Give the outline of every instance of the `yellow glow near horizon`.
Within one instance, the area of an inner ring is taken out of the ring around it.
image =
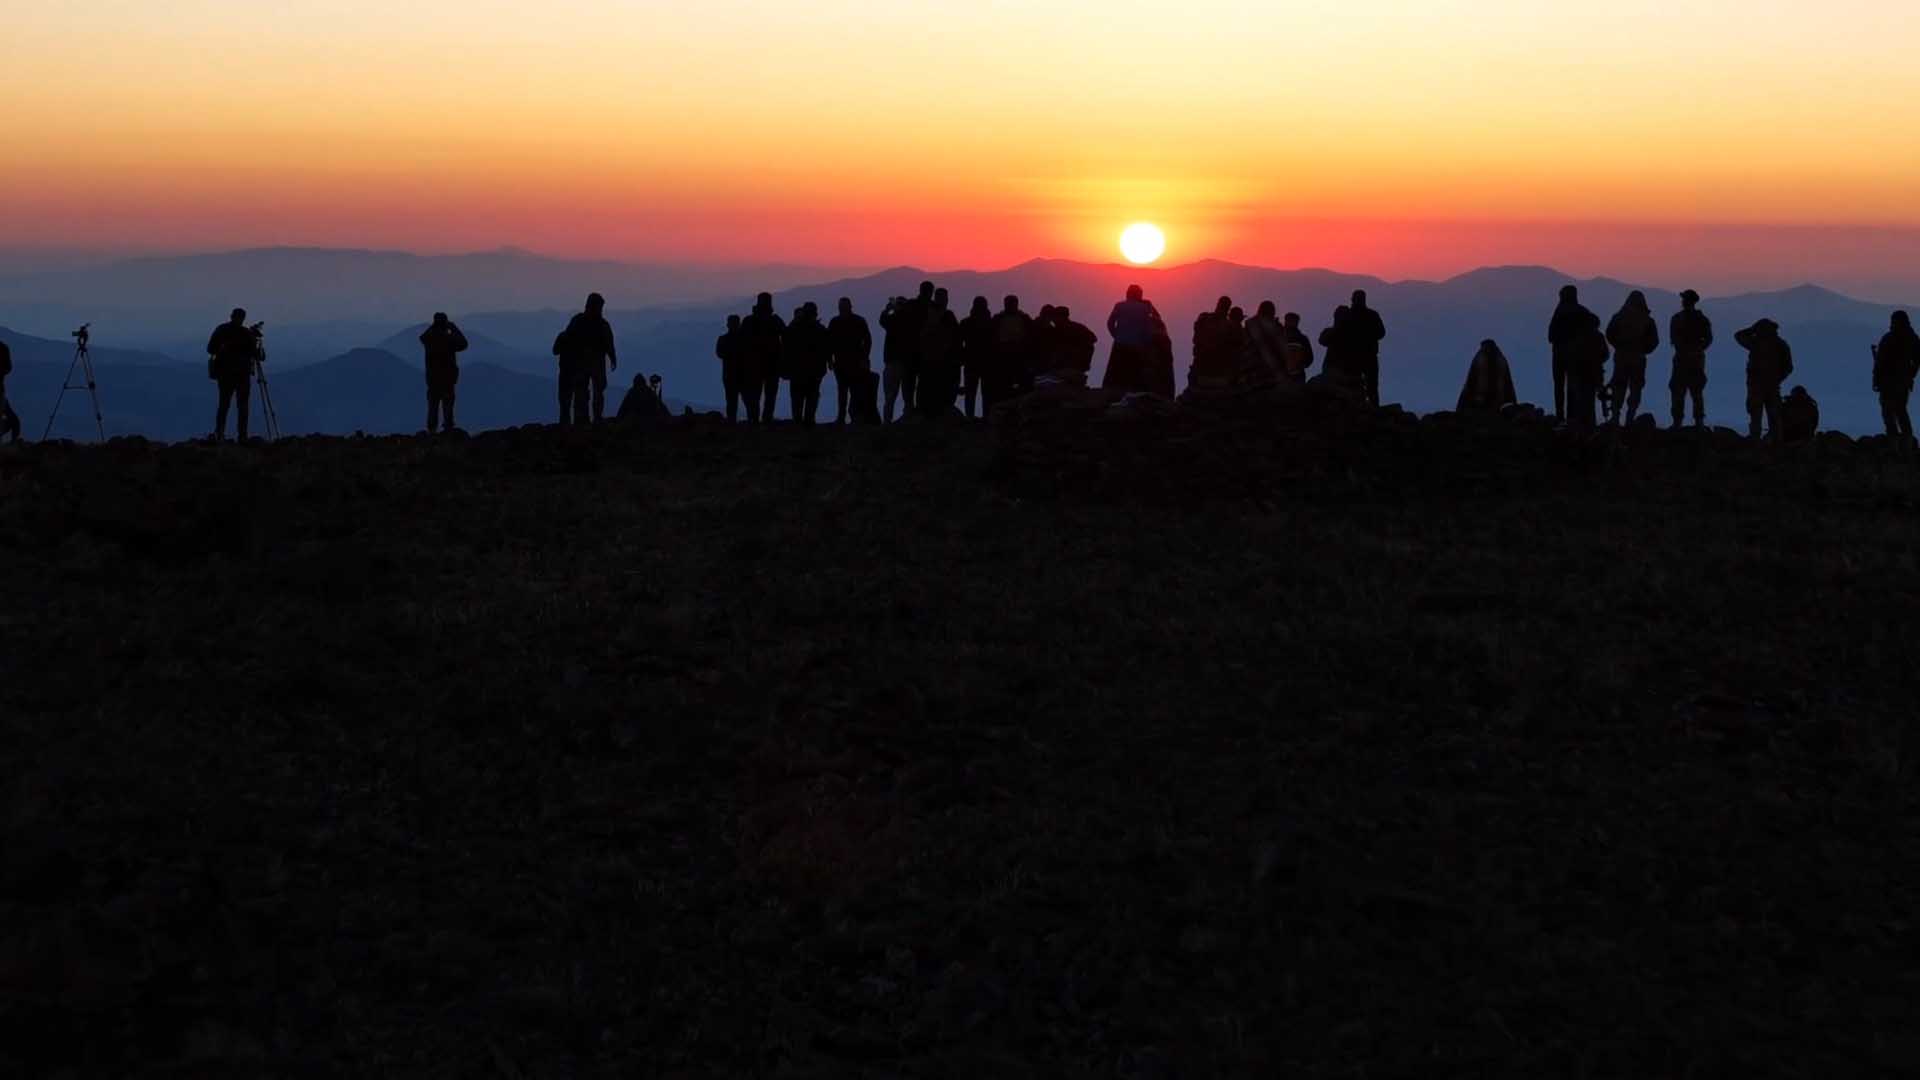
[[[1912,0],[1627,0],[1585,5],[1495,0],[1189,0],[1178,5],[1120,0],[824,0],[804,6],[721,0],[692,5],[643,0],[286,0],[269,6],[235,0],[66,0],[9,10],[0,99],[9,134],[0,162],[0,243],[197,247],[319,242],[451,251],[514,244],[562,255],[988,266],[1038,255],[1110,258],[1114,223],[1140,213],[1174,233],[1184,254],[1286,263],[1332,251],[1333,223],[1429,222],[1491,244],[1520,226],[1668,224],[1920,226],[1920,66],[1911,62]],[[1412,237],[1368,248],[1369,270],[1453,257]]]
[[[1163,231],[1151,223],[1142,222],[1128,226],[1122,233],[1119,240],[1120,249],[1124,257],[1136,265],[1147,265],[1156,261],[1165,253],[1166,241]]]

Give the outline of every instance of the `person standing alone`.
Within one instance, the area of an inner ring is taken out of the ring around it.
[[[427,413],[426,430],[430,435],[437,431],[444,414],[444,431],[453,432],[455,425],[454,415],[456,386],[459,378],[458,354],[469,347],[468,339],[445,313],[436,313],[431,324],[419,338],[424,350],[424,362],[427,393]]]
[[[244,443],[247,439],[253,369],[259,348],[259,335],[245,324],[246,310],[237,308],[232,311],[229,321],[216,327],[208,340],[209,375],[217,384],[219,393],[213,442],[223,441],[230,406],[235,410],[235,431],[237,441]]]

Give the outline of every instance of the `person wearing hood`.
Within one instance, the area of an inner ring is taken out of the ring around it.
[[[1688,289],[1680,294],[1683,309],[1673,316],[1669,325],[1669,340],[1674,350],[1673,371],[1670,382],[1673,427],[1678,428],[1683,424],[1685,399],[1691,396],[1695,426],[1704,426],[1704,391],[1707,385],[1706,356],[1714,340],[1712,322],[1698,308],[1700,298],[1698,292]]]
[[[1055,335],[1054,339],[1055,355],[1053,363],[1054,370],[1076,372],[1084,376],[1089,373],[1097,348],[1097,336],[1092,329],[1074,320],[1068,306],[1057,306],[1054,312]]]
[[[1811,441],[1819,433],[1820,415],[1818,403],[1803,386],[1796,385],[1784,399],[1780,408],[1780,441],[1789,444],[1797,444]]]
[[[1577,286],[1567,285],[1561,289],[1559,302],[1550,321],[1547,337],[1552,350],[1552,372],[1555,416],[1564,420],[1569,418],[1567,410],[1569,373],[1580,358],[1590,351],[1589,335],[1599,329],[1599,318],[1579,302]]]
[[[1644,294],[1638,290],[1631,292],[1622,307],[1609,322],[1605,336],[1613,349],[1614,373],[1609,389],[1613,416],[1616,423],[1630,425],[1638,413],[1646,380],[1647,358],[1660,344],[1660,335]]]
[[[1194,321],[1192,340],[1192,360],[1189,371],[1188,387],[1217,383],[1223,385],[1231,375],[1238,353],[1236,328],[1231,324],[1231,312],[1234,306],[1230,297],[1220,296],[1213,310],[1201,313]]]
[[[1906,311],[1897,311],[1892,315],[1890,328],[1873,351],[1874,361],[1872,373],[1873,389],[1879,397],[1887,435],[1905,447],[1912,444],[1914,435],[1909,408],[1909,402],[1916,375],[1920,373],[1920,341]]]
[[[779,379],[779,367],[786,324],[775,312],[771,295],[764,292],[758,295],[751,313],[742,321],[738,335],[738,355],[741,387],[749,422],[762,424],[772,422],[777,402]]]
[[[1752,326],[1736,333],[1734,340],[1748,352],[1747,377],[1747,407],[1750,420],[1749,437],[1757,440],[1762,438],[1764,417],[1766,436],[1776,443],[1782,439],[1781,423],[1782,385],[1794,370],[1790,344],[1780,335],[1778,323],[1763,317]]]
[[[986,296],[975,296],[968,315],[960,322],[958,358],[962,376],[962,392],[967,419],[976,417],[976,406],[983,386],[990,378],[989,373],[995,362],[994,316]]]
[[[1330,326],[1324,328],[1318,336],[1318,341],[1324,352],[1322,374],[1343,378],[1355,377],[1349,363],[1350,351],[1348,339],[1351,331],[1351,310],[1346,304],[1335,308]]]
[[[1488,339],[1483,341],[1471,362],[1469,372],[1456,407],[1457,412],[1496,413],[1504,407],[1518,402],[1509,362],[1495,341]]]
[[[1596,318],[1570,342],[1565,365],[1565,395],[1567,412],[1566,425],[1571,430],[1589,432],[1596,428],[1596,412],[1605,388],[1605,366],[1609,356],[1609,344]]]
[[[820,321],[816,304],[809,300],[798,309],[783,338],[782,365],[789,384],[791,416],[797,424],[812,426],[816,423],[821,385],[832,358],[832,346],[827,327]]]

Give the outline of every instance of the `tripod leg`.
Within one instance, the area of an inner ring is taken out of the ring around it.
[[[80,362],[82,355],[80,351],[76,350],[75,356],[63,380],[62,386],[43,432],[42,442],[47,441],[64,401],[64,397],[71,384],[73,373]]]
[[[96,429],[101,442],[105,442],[103,413],[100,404],[94,371],[91,364],[90,353],[82,346],[80,358],[83,364],[90,398],[96,421]]]

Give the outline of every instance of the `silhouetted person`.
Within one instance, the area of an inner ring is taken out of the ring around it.
[[[742,393],[750,422],[768,423],[772,421],[777,401],[780,357],[786,325],[774,310],[771,294],[759,293],[752,311],[742,322],[739,331]]]
[[[1565,398],[1568,411],[1567,425],[1571,430],[1590,431],[1597,427],[1597,407],[1605,385],[1605,367],[1609,354],[1608,342],[1596,318],[1568,345],[1565,367]]]
[[[1018,296],[1008,295],[1003,299],[1003,307],[993,320],[994,358],[982,380],[983,412],[989,416],[994,406],[1016,395],[1031,384],[1031,353],[1034,319],[1020,308]]]
[[[962,375],[962,394],[964,398],[966,417],[973,418],[976,414],[976,403],[988,372],[995,361],[994,315],[985,296],[979,296],[974,299],[967,317],[959,323],[959,358]]]
[[[1714,340],[1712,323],[1698,307],[1700,296],[1690,288],[1680,294],[1683,307],[1670,320],[1668,337],[1674,351],[1673,370],[1669,385],[1673,427],[1682,426],[1686,398],[1691,396],[1695,426],[1704,426],[1704,391],[1707,385],[1707,353]]]
[[[737,422],[739,405],[744,395],[740,353],[744,345],[740,335],[741,318],[737,315],[728,315],[727,320],[727,330],[716,339],[715,354],[720,361],[723,385],[726,401],[726,417],[731,422]],[[749,419],[754,419],[757,405],[749,405]]]
[[[1456,407],[1459,412],[1495,413],[1507,406],[1518,402],[1509,362],[1495,341],[1488,339],[1482,342],[1472,361]]]
[[[1912,326],[1907,311],[1897,311],[1892,315],[1890,328],[1873,351],[1872,383],[1881,405],[1887,435],[1905,446],[1913,441],[1913,433],[1909,403],[1916,375],[1920,373],[1920,339]]]
[[[1783,401],[1780,408],[1781,440],[1789,445],[1811,441],[1819,431],[1820,417],[1818,404],[1803,386],[1796,385]]]
[[[1138,284],[1127,287],[1125,299],[1115,305],[1106,322],[1106,328],[1112,342],[1108,364],[1102,383],[1103,388],[1128,392],[1160,393],[1162,389],[1154,373],[1157,365],[1155,330],[1161,319],[1153,303],[1144,298],[1144,290]]]
[[[604,317],[605,299],[596,292],[588,296],[584,310],[573,317],[555,345],[560,367],[560,422],[563,426],[589,423],[589,402],[592,422],[604,419],[604,397],[609,367],[617,371],[617,352],[612,328]]]
[[[783,339],[784,373],[789,380],[792,417],[796,422],[808,426],[816,424],[821,385],[832,358],[832,346],[828,328],[819,321],[817,305],[808,301],[798,310]]]
[[[14,444],[22,441],[20,418],[11,405],[6,393],[6,381],[14,368],[10,349],[4,342],[0,342],[0,431],[4,431]]]
[[[1575,356],[1586,352],[1586,336],[1599,328],[1599,318],[1579,302],[1577,286],[1567,285],[1560,290],[1560,299],[1551,319],[1547,335],[1552,351],[1552,374],[1554,390],[1554,411],[1556,417],[1567,419],[1569,369]]]
[[[1029,359],[1029,378],[1035,379],[1052,372],[1058,336],[1058,328],[1055,321],[1055,308],[1051,305],[1043,305],[1033,321]]]
[[[623,397],[615,415],[616,421],[628,421],[671,418],[671,411],[643,371],[634,375],[628,392]]]
[[[960,331],[958,319],[951,310],[948,291],[943,288],[935,291],[932,301],[923,318],[919,355],[918,385],[914,397],[914,408],[922,415],[932,418],[943,418],[953,415],[955,401],[959,394],[959,365]]]
[[[1749,436],[1756,440],[1762,438],[1764,417],[1766,435],[1777,442],[1781,439],[1781,386],[1793,370],[1791,348],[1780,335],[1778,324],[1763,318],[1750,327],[1735,333],[1735,341],[1748,352],[1747,375],[1747,405],[1750,421]]]
[[[886,306],[878,320],[887,334],[883,349],[883,365],[886,421],[892,422],[896,397],[901,400],[903,413],[914,410],[921,367],[921,350],[924,327],[933,303],[936,289],[931,282],[921,282],[917,298],[910,299],[896,298]]]
[[[426,429],[430,435],[437,431],[443,415],[445,431],[454,431],[455,392],[459,377],[458,354],[469,347],[468,341],[458,327],[443,313],[435,313],[432,323],[419,338],[424,350],[424,362],[427,393],[427,414]]]
[[[1330,326],[1323,329],[1317,339],[1324,352],[1323,373],[1344,378],[1357,376],[1349,362],[1349,340],[1351,329],[1351,308],[1342,304],[1335,309]]]
[[[226,420],[231,406],[236,414],[235,430],[237,441],[247,440],[253,370],[259,347],[259,336],[245,324],[246,310],[235,308],[229,320],[215,328],[208,342],[209,374],[217,383],[219,394],[213,438],[217,443],[225,438]]]
[[[1077,372],[1083,376],[1090,372],[1091,365],[1097,352],[1097,335],[1091,328],[1072,319],[1070,307],[1058,305],[1054,310],[1054,330],[1053,343],[1054,351],[1053,370],[1063,372]]]
[[[872,335],[867,319],[855,313],[851,299],[842,297],[839,301],[837,314],[828,325],[828,336],[832,354],[831,365],[835,374],[837,393],[837,424],[847,424],[850,419],[849,406],[864,389],[866,381],[872,376],[871,363]]]
[[[1221,296],[1212,311],[1204,312],[1194,320],[1192,342],[1192,360],[1189,371],[1188,388],[1200,385],[1224,385],[1231,375],[1237,359],[1237,335],[1230,316],[1233,306],[1231,297]]]
[[[1605,334],[1613,350],[1614,370],[1610,388],[1612,410],[1616,423],[1631,424],[1638,414],[1646,379],[1647,358],[1660,344],[1658,329],[1643,293],[1635,289],[1609,323]]]
[[[1256,368],[1265,373],[1261,380],[1269,385],[1287,377],[1286,370],[1287,333],[1277,314],[1277,307],[1273,301],[1262,301],[1253,318],[1247,320],[1244,329],[1246,345],[1244,366],[1251,372]]]
[[[1308,371],[1314,363],[1313,343],[1300,328],[1301,317],[1298,313],[1290,312],[1284,316],[1283,328],[1285,334],[1283,376],[1295,382],[1304,382]]]
[[[1365,290],[1356,290],[1352,295],[1350,310],[1349,365],[1361,379],[1367,403],[1377,407],[1380,403],[1379,380],[1379,364],[1380,348],[1387,332],[1382,319],[1378,312],[1368,306],[1368,299]]]

